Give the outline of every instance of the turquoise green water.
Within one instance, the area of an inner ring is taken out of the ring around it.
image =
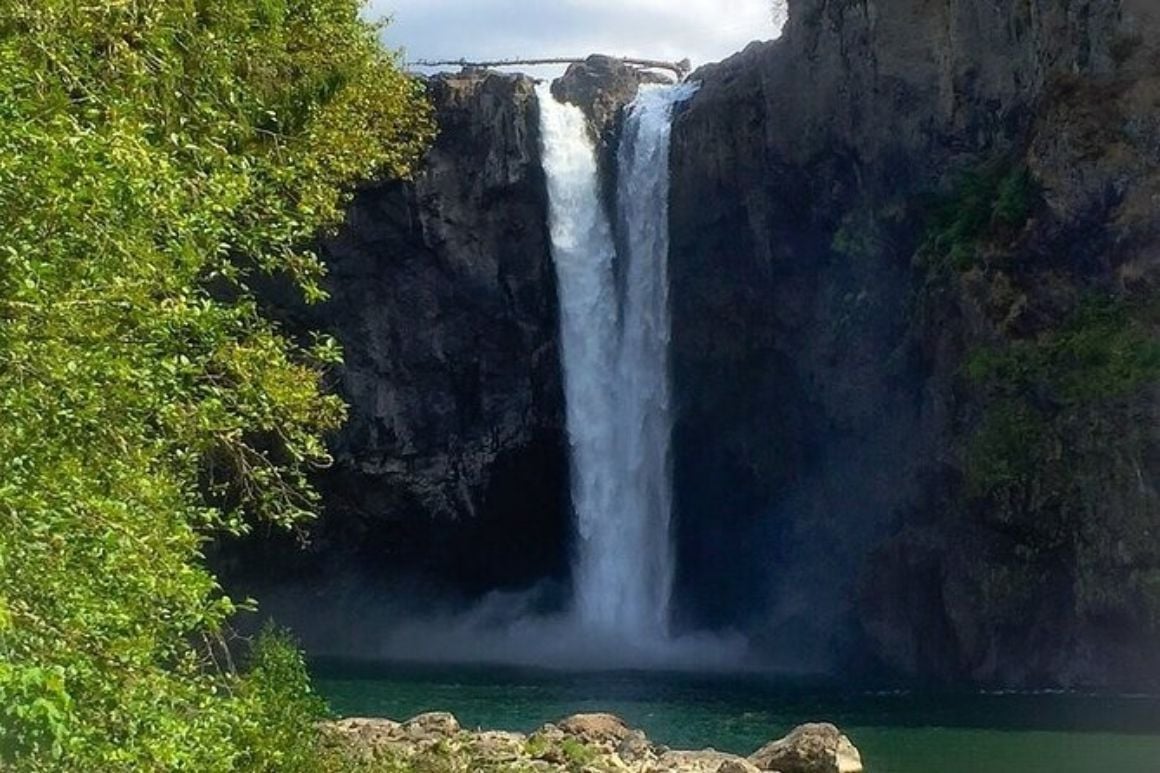
[[[869,773],[1160,773],[1160,699],[1153,697],[1118,697],[1075,694],[975,694],[853,689],[835,684],[739,677],[645,673],[574,674],[502,668],[401,667],[356,668],[348,665],[318,664],[318,685],[338,714],[405,718],[426,710],[452,710],[465,726],[524,731],[577,712],[611,711],[646,731],[653,740],[678,748],[712,747],[745,755],[802,722],[825,720],[840,725],[860,748]]]

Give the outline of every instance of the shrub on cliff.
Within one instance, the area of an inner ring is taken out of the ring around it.
[[[300,755],[271,739],[308,738],[311,700],[293,651],[264,642],[249,673],[238,675],[223,639],[234,607],[202,564],[202,546],[214,533],[245,531],[256,519],[291,527],[310,517],[317,499],[306,478],[309,468],[328,462],[322,435],[343,420],[344,406],[323,391],[323,368],[339,356],[330,340],[291,341],[263,316],[249,286],[258,274],[288,273],[311,301],[321,298],[321,264],[303,245],[339,220],[350,185],[372,174],[406,175],[433,133],[422,89],[378,46],[375,29],[360,20],[357,0],[10,0],[0,6],[0,497],[0,768],[19,770],[299,770]]]

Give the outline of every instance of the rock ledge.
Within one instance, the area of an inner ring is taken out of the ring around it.
[[[862,773],[863,769],[858,749],[835,726],[824,723],[799,726],[783,739],[768,744],[748,758],[707,749],[699,751],[676,751],[650,741],[642,731],[633,728],[620,718],[609,714],[579,714],[540,728],[532,734],[463,730],[452,714],[422,714],[403,723],[385,719],[351,718],[323,724],[324,731],[336,745],[343,746],[364,763],[382,762],[384,769],[413,768],[417,770],[510,771],[537,773]]]

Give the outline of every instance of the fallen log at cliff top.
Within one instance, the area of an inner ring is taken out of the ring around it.
[[[483,69],[516,66],[538,66],[542,65],[579,64],[586,62],[588,58],[572,57],[552,58],[506,59],[484,61],[473,61],[464,59],[452,60],[421,60],[410,62],[409,66],[431,67],[452,66]],[[683,81],[692,71],[691,61],[687,59],[676,62],[626,57],[608,57],[619,63],[644,69],[664,69],[676,74],[678,81]]]
[[[580,769],[597,773],[761,773],[768,770],[783,773],[863,773],[860,753],[845,735],[830,724],[802,725],[780,740],[767,744],[747,758],[710,749],[698,751],[676,751],[650,741],[642,731],[633,728],[618,717],[608,714],[580,714],[543,727],[531,734],[490,731],[465,731],[451,713],[428,713],[400,723],[385,719],[345,719],[320,725],[330,744],[341,754],[381,764],[383,771],[405,769],[539,771],[543,773],[566,773]]]

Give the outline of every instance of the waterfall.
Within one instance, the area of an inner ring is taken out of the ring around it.
[[[618,256],[612,228],[601,200],[597,157],[584,115],[578,107],[557,102],[545,83],[538,88],[544,167],[548,183],[550,231],[560,297],[567,426],[571,452],[572,494],[579,536],[575,568],[576,607],[579,623],[586,629],[643,643],[665,639],[673,574],[671,534],[671,392],[669,383],[668,212],[670,131],[674,104],[692,95],[695,86],[645,86],[628,110],[618,161],[617,215],[622,251]]]
[[[627,546],[633,551],[616,559],[631,565],[638,561],[644,584],[642,617],[651,630],[666,632],[674,568],[670,523],[672,506],[671,440],[672,428],[669,348],[671,336],[669,305],[669,164],[672,114],[676,103],[692,96],[696,86],[686,84],[674,87],[644,86],[628,112],[619,149],[617,204],[622,251],[622,316],[617,367],[620,387],[616,425],[619,429],[619,476],[625,489],[623,499],[625,530],[632,529],[637,543]]]

